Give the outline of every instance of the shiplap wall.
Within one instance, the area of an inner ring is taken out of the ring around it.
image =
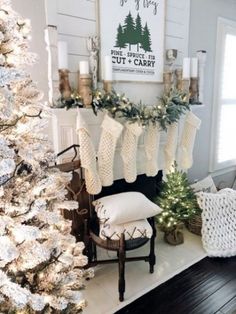
[[[47,11],[47,21],[48,25],[56,25],[58,30],[58,40],[62,40],[68,42],[69,64],[69,69],[71,72],[71,78],[72,85],[76,86],[76,73],[78,69],[79,61],[88,59],[89,54],[86,45],[86,40],[88,37],[99,33],[97,17],[97,5],[96,0],[45,0]],[[166,49],[178,49],[179,54],[176,62],[176,66],[181,66],[183,57],[188,55],[188,38],[189,26],[190,4],[190,0],[166,0],[166,19],[165,42]],[[153,102],[161,91],[161,87],[156,84],[152,83],[145,87],[145,91],[143,94],[143,83],[117,83],[115,88],[118,89],[122,92],[128,92],[130,98],[131,98],[135,101],[142,99],[145,103]]]

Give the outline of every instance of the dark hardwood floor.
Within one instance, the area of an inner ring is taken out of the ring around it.
[[[148,293],[116,313],[123,314],[142,314],[211,314],[215,313],[220,314],[236,314],[236,257],[233,258],[215,259],[206,258],[191,267]]]

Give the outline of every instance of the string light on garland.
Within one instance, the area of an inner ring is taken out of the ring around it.
[[[162,129],[166,130],[168,125],[178,121],[180,118],[180,116],[190,109],[186,93],[175,89],[171,89],[169,93],[165,94],[159,100],[159,104],[151,106],[145,105],[141,103],[137,104],[132,103],[124,94],[121,95],[116,93],[114,90],[110,93],[106,93],[102,91],[95,91],[92,104],[95,115],[99,111],[107,110],[111,114],[113,118],[123,118],[128,121],[132,123],[138,122],[145,126],[151,123],[155,125],[158,123]]]
[[[59,108],[66,108],[68,110],[74,108],[80,107],[81,109],[83,106],[83,100],[81,96],[75,91],[73,92],[72,92],[70,97],[69,99],[65,99],[62,97],[61,97],[57,100],[56,107]]]
[[[161,214],[157,216],[156,220],[160,228],[163,232],[174,230],[178,225],[192,217],[200,213],[200,209],[194,192],[188,183],[187,174],[177,169],[177,164],[175,163],[173,172],[166,175],[166,181],[162,182],[160,195],[154,200],[163,210]]]
[[[123,118],[127,121],[133,123],[137,122],[145,126],[151,123],[155,125],[159,124],[162,129],[166,130],[168,125],[178,121],[183,114],[190,109],[187,95],[186,93],[176,89],[171,89],[170,92],[165,94],[159,99],[158,104],[152,106],[146,105],[142,103],[136,104],[130,101],[124,94],[120,94],[113,90],[109,93],[102,90],[97,90],[93,92],[92,108],[96,116],[99,111],[108,111],[113,118]],[[68,109],[78,107],[83,107],[83,100],[81,96],[76,93],[72,93],[71,98],[66,100],[62,98],[58,99],[57,106],[59,109],[64,107]]]

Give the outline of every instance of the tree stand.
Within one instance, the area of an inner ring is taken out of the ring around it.
[[[168,244],[173,245],[179,245],[184,243],[184,237],[182,231],[181,232],[179,228],[177,228],[170,231],[165,231],[164,235],[164,239]]]

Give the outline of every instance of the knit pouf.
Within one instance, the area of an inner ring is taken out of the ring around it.
[[[217,193],[205,193],[203,192],[197,193],[198,201],[199,205],[202,210],[202,238],[203,246],[209,256],[214,257],[228,257],[236,255],[236,232],[235,228],[236,224],[236,191],[229,189],[225,189]]]

